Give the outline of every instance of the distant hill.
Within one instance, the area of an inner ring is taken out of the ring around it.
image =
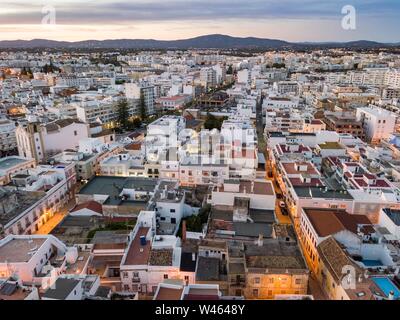
[[[65,48],[88,49],[92,48],[105,49],[188,49],[192,48],[197,49],[206,48],[227,49],[231,48],[242,49],[261,48],[270,49],[297,48],[314,46],[321,47],[371,48],[395,46],[399,44],[387,44],[364,40],[347,42],[342,43],[336,42],[312,43],[314,42],[295,43],[274,39],[267,39],[251,37],[234,37],[226,35],[216,34],[211,35],[206,35],[188,39],[167,41],[150,39],[127,39],[105,40],[91,40],[72,42],[47,40],[43,39],[35,39],[27,41],[23,40],[0,41],[0,48],[13,48],[17,49],[42,48]]]

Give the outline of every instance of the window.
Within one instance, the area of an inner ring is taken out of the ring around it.
[[[164,274],[163,278],[164,276],[164,279],[168,279],[168,274]]]
[[[128,278],[128,272],[123,272],[123,278]]]
[[[189,281],[189,276],[184,276],[184,280],[187,281]]]
[[[260,284],[260,278],[258,277],[256,278],[254,278],[254,283],[256,284]]]
[[[124,287],[124,291],[129,291],[130,289],[129,285],[125,284]]]
[[[274,283],[274,279],[272,278],[270,278],[269,281],[270,284],[273,284]]]
[[[175,213],[177,211],[174,209],[170,209],[170,213]]]
[[[253,295],[254,297],[258,297],[259,293],[258,289],[253,289]]]
[[[139,277],[139,273],[137,272],[133,272],[133,276],[134,278],[138,278]]]
[[[77,135],[77,131],[75,129],[74,134],[76,137]]]
[[[296,279],[295,282],[297,285],[300,285],[302,281],[302,279]]]

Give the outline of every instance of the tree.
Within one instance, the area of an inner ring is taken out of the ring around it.
[[[126,99],[122,99],[117,105],[117,113],[118,115],[117,120],[119,124],[122,129],[127,129],[129,125],[129,117],[128,104]]]
[[[141,92],[140,97],[139,107],[140,117],[143,122],[146,118],[147,117],[146,110],[145,98],[143,92]]]
[[[229,65],[227,70],[226,74],[232,75],[233,73],[233,69],[232,65]]]
[[[141,126],[142,122],[140,119],[141,118],[134,118],[132,122],[133,127],[135,128],[139,128]]]
[[[207,204],[208,205],[206,205],[200,209],[197,215],[193,215],[186,219],[186,225],[187,231],[198,232],[202,232],[203,226],[203,225],[207,223],[208,221],[209,214],[211,210],[211,206]]]
[[[280,68],[278,69],[282,68],[285,68],[286,67],[285,63],[275,63],[271,66],[274,68]]]
[[[213,114],[207,113],[207,117],[204,124],[204,128],[209,130],[216,129],[220,130],[223,122],[226,118],[225,117],[217,119]]]
[[[50,61],[50,64],[46,64],[46,65],[42,67],[41,72],[46,73],[46,74],[49,73],[60,72],[60,69],[58,67],[54,66],[52,61]]]

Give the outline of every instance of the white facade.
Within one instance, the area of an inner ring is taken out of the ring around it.
[[[37,123],[32,123],[27,126],[17,126],[16,133],[19,155],[22,157],[32,158],[42,162],[49,154],[55,154],[63,151],[67,149],[77,149],[79,145],[79,140],[89,137],[89,127],[86,123],[70,120],[59,120],[45,125],[41,125]]]
[[[388,139],[395,130],[397,116],[391,112],[381,108],[373,107],[365,107],[357,109],[356,114],[357,121],[362,121],[364,129],[368,140],[374,143],[379,143],[381,140]]]
[[[63,256],[65,257],[65,262],[74,263],[74,257],[67,253],[69,249],[60,241],[56,237],[49,235],[20,236],[10,235],[0,241],[0,278],[9,277],[14,275],[18,275],[18,278],[27,282],[33,282],[43,269],[49,262],[50,258],[54,255]],[[13,255],[11,251],[15,246],[18,246],[20,250],[18,254]],[[61,271],[63,267],[61,267],[59,271]]]
[[[16,130],[15,125],[12,121],[4,120],[0,120],[0,151],[5,151],[5,152],[16,149],[17,147],[16,135],[15,130]]]

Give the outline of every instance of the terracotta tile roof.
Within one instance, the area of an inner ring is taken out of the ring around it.
[[[155,299],[156,300],[180,300],[182,295],[183,289],[184,288],[174,288],[160,287],[157,295]]]
[[[142,144],[140,143],[134,142],[136,143],[132,143],[126,146],[125,147],[126,150],[135,150],[133,151],[141,150]]]
[[[339,211],[316,209],[304,209],[304,211],[315,230],[320,237],[325,237],[336,233],[345,230],[347,230],[353,233],[357,234],[357,228],[359,224],[366,225],[371,225],[371,222],[366,215],[357,215],[349,214],[345,211]]]
[[[343,276],[342,270],[346,266],[353,266],[358,274],[362,271],[354,262],[352,262],[336,240],[332,237],[330,237],[318,245],[317,250],[320,258],[328,269],[336,282],[340,282]]]
[[[285,162],[287,163],[282,163],[282,165],[287,174],[298,174],[302,173],[318,175],[318,172],[311,163],[307,162],[295,162],[297,163],[289,162]],[[307,168],[307,170],[301,170],[300,172],[300,166],[306,166]]]
[[[76,206],[71,211],[71,212],[75,212],[84,209],[88,209],[90,210],[98,213],[101,214],[103,213],[101,204],[95,201],[90,201],[83,203]]]

